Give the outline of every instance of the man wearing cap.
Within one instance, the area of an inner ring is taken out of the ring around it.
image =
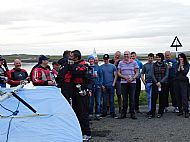
[[[6,87],[6,83],[8,78],[7,78],[9,70],[8,69],[6,60],[0,55],[0,87]],[[4,65],[4,69],[3,67]]]
[[[105,116],[107,115],[107,111],[108,111],[107,108],[107,100],[109,100],[110,103],[110,115],[114,118],[116,118],[117,117],[115,113],[114,100],[114,88],[117,77],[116,78],[117,74],[117,70],[115,65],[109,63],[109,56],[108,54],[104,54],[103,58],[104,62],[103,66],[102,64],[101,66],[103,74],[103,79],[102,88],[104,93],[103,94],[103,115],[101,116]],[[108,97],[109,99],[107,99]]]
[[[48,65],[48,59],[50,59],[46,56],[42,55],[39,58],[39,62],[38,60],[39,65],[35,68],[33,69],[32,73],[31,77],[32,75],[32,82],[34,86],[54,86],[56,85],[55,81],[55,77],[53,73]]]
[[[101,69],[99,65],[95,64],[95,59],[93,55],[89,55],[87,59],[90,64],[91,70],[89,71],[92,71],[93,78],[94,84],[92,90],[92,94],[89,98],[89,117],[92,118],[93,116],[94,100],[95,98],[95,116],[96,120],[99,120],[100,118],[100,113],[101,97],[101,92],[102,94],[101,90],[103,79],[102,69]]]

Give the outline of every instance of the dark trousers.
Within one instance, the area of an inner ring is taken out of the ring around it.
[[[61,88],[61,92],[62,94],[71,105],[70,98],[72,98],[73,88],[72,90],[73,87],[71,83],[66,83],[62,84]]]
[[[175,81],[176,94],[178,107],[179,107],[179,111],[181,112],[185,111],[183,112],[189,112],[188,107],[189,109],[188,98],[188,87],[189,83],[188,85],[189,82],[183,81],[176,80],[178,81]]]
[[[132,114],[135,114],[134,110],[135,108],[135,103],[134,99],[135,93],[136,83],[122,83],[121,86],[121,91],[123,98],[123,106],[122,113],[125,114],[127,113],[128,103],[128,97],[129,99],[129,110],[130,108],[129,112]]]
[[[151,106],[151,114],[154,115],[155,115],[156,109],[156,103],[159,95],[159,107],[158,114],[162,114],[164,113],[165,103],[166,95],[165,97],[166,84],[161,84],[162,88],[161,86],[161,91],[158,91],[158,88],[155,83],[153,83],[152,87],[152,91]]]
[[[78,89],[76,88],[72,91],[74,91],[72,98],[72,105],[73,109],[75,112],[80,124],[83,136],[84,135],[91,135],[91,131],[90,129],[89,122],[88,107],[89,107],[88,102],[88,95],[84,96],[81,96],[79,93]]]
[[[135,96],[135,110],[139,110],[139,98],[141,90],[141,80],[140,79],[136,79],[136,83]]]
[[[175,81],[172,79],[168,79],[168,83],[166,85],[166,93],[165,91],[166,98],[166,102],[165,107],[168,107],[169,105],[169,99],[168,101],[169,97],[169,93],[171,95],[172,105],[173,107],[177,107],[177,102],[175,92]]]
[[[118,100],[118,106],[121,107],[121,99],[122,101],[121,96],[121,85],[120,81],[117,81],[115,87],[116,93]]]

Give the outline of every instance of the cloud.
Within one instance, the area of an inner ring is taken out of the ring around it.
[[[136,50],[141,52],[146,48],[154,46],[154,50],[157,51],[163,46],[167,46],[177,34],[184,43],[184,49],[190,46],[189,39],[190,28],[189,25],[190,21],[189,16],[190,1],[186,0],[161,0],[157,1],[149,0],[142,1],[136,0],[97,0],[93,1],[85,0],[77,0],[73,1],[65,0],[32,0],[28,1],[20,0],[6,0],[1,3],[0,8],[0,29],[1,43],[0,47],[6,47],[6,49],[1,49],[1,53],[6,53],[17,52],[21,53],[25,52],[30,53],[46,52],[53,54],[60,54],[59,50],[63,48],[76,49],[81,49],[85,48],[84,52],[88,53],[96,47],[98,52],[109,51],[111,52],[115,50],[114,48],[118,46],[122,51],[125,46],[132,46]]]

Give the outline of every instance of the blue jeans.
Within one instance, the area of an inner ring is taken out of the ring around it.
[[[112,86],[105,86],[106,90],[103,94],[103,113],[106,114],[107,114],[107,100],[108,96],[110,98],[108,99],[110,103],[110,114],[111,114],[115,113],[114,100],[114,87]]]
[[[97,88],[93,88],[92,96],[89,97],[89,114],[93,114],[94,102],[94,98],[95,100],[95,113],[96,115],[100,115],[100,111],[101,99],[101,93],[102,95],[101,88],[99,87],[95,87]]]
[[[145,85],[145,89],[148,100],[148,111],[151,111],[151,104],[152,90],[152,83],[146,83]]]

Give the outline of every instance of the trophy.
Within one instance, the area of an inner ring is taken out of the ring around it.
[[[81,96],[85,96],[86,95],[86,91],[84,89],[83,91],[80,84],[78,84],[75,86],[79,89],[79,93]]]

